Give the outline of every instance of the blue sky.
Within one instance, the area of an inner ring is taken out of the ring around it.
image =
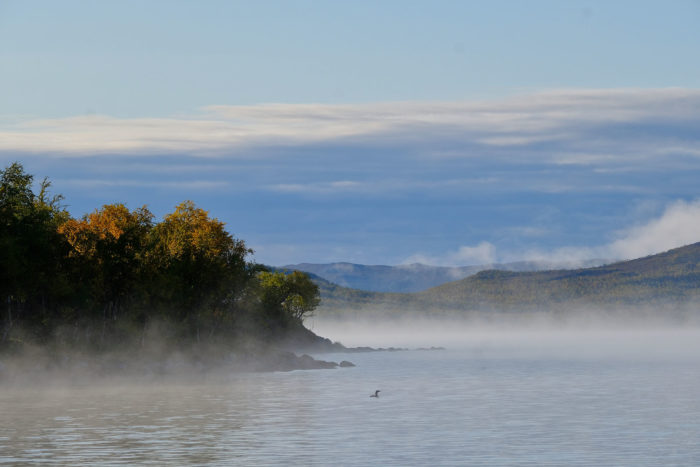
[[[345,261],[373,264],[426,263],[459,265],[526,259],[631,258],[699,240],[700,110],[700,1],[639,2],[635,1],[383,2],[176,2],[0,1],[0,164],[18,161],[38,177],[48,176],[76,216],[110,202],[126,202],[131,208],[146,204],[160,217],[184,199],[191,199],[228,224],[229,230],[256,250],[255,259],[270,264]]]

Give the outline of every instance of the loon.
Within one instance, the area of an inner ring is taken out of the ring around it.
[[[380,390],[376,390],[374,394],[373,394],[368,397],[377,397],[378,399]]]

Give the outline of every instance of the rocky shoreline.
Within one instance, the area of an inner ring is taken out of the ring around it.
[[[44,381],[87,381],[93,379],[117,378],[154,379],[186,377],[203,378],[215,375],[222,376],[248,372],[283,372],[299,370],[350,368],[356,365],[347,359],[339,362],[315,358],[308,354],[346,354],[370,352],[390,352],[414,350],[429,351],[444,350],[443,346],[413,349],[392,347],[376,348],[366,346],[348,347],[317,335],[303,327],[272,347],[257,340],[236,347],[224,346],[192,346],[186,349],[134,349],[122,351],[95,353],[62,351],[30,346],[19,353],[0,355],[0,384],[23,384]]]

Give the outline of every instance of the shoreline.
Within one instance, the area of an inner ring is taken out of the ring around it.
[[[248,373],[289,372],[289,371],[346,368],[356,366],[348,361],[335,362],[317,359],[307,354],[297,354],[290,351],[275,349],[254,354],[238,351],[207,355],[178,351],[159,356],[151,355],[135,358],[132,352],[123,352],[100,355],[70,354],[55,354],[50,356],[33,352],[22,355],[0,355],[0,386],[30,387],[47,384],[67,386],[124,380],[130,380],[143,382],[214,379]]]

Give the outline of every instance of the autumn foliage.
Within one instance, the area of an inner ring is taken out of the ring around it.
[[[317,288],[305,274],[273,272],[246,259],[253,251],[227,231],[224,224],[190,201],[182,202],[159,223],[145,206],[131,210],[123,204],[106,205],[78,219],[72,218],[61,206],[61,196],[48,198],[49,182],[43,181],[39,195],[32,191],[33,176],[25,174],[21,165],[15,162],[0,173],[0,333],[0,344],[6,346],[25,341],[59,342],[102,349],[127,343],[143,345],[151,326],[158,324],[172,341],[216,339],[236,340],[254,335],[262,339],[275,339],[291,326],[298,326],[319,302]]]

